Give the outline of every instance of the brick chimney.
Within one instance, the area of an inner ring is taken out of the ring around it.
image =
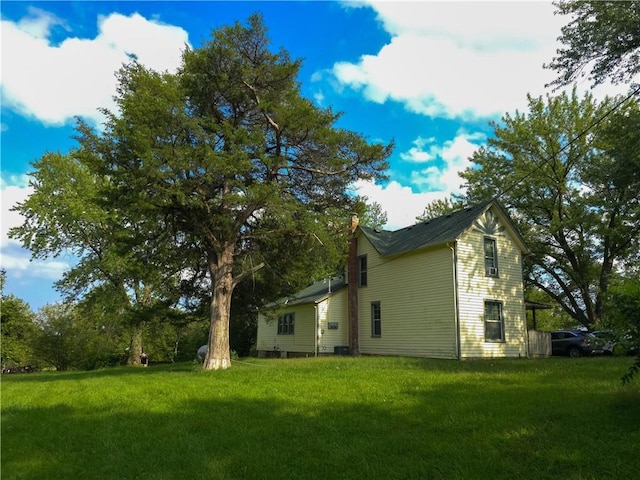
[[[351,219],[349,240],[348,271],[348,302],[349,346],[349,351],[352,356],[359,355],[359,339],[358,316],[358,270],[357,239],[355,233],[359,224],[359,220],[357,215],[353,215]]]
[[[355,214],[353,214],[351,218],[351,234],[353,234],[357,228],[359,224],[359,219],[357,215]]]

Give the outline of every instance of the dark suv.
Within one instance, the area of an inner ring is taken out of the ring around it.
[[[593,335],[587,332],[576,330],[559,330],[551,332],[552,348],[552,355],[567,355],[571,357],[579,357],[589,355],[593,352]]]

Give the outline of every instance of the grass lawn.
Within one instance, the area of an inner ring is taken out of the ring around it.
[[[640,379],[624,386],[619,380],[633,360],[629,358],[554,358],[535,360],[447,361],[380,357],[267,360],[252,359],[234,363],[230,371],[204,372],[195,364],[110,369],[93,372],[47,373],[2,376],[1,390],[1,479],[51,479],[292,479],[623,479],[640,478]]]

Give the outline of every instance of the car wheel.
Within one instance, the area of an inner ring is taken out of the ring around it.
[[[570,347],[568,350],[568,355],[573,358],[577,358],[582,356],[582,352],[580,348],[576,347]]]

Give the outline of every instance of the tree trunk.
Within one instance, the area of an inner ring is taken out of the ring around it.
[[[142,364],[142,360],[141,356],[144,351],[143,344],[143,337],[146,321],[135,316],[132,318],[133,322],[133,332],[130,344],[129,353],[127,364],[133,366]],[[135,300],[136,304],[145,308],[149,306],[152,300],[151,289],[149,285],[145,285],[140,288],[136,287],[135,290]]]
[[[143,322],[139,322],[134,326],[129,348],[129,355],[127,361],[127,365],[133,366],[141,364],[141,355],[143,351]]]
[[[210,254],[209,268],[211,283],[210,328],[208,342],[208,349],[203,366],[204,370],[216,370],[229,368],[231,364],[229,340],[229,319],[232,293],[234,285],[233,272],[233,260],[234,244],[227,244],[220,255],[214,257]]]

